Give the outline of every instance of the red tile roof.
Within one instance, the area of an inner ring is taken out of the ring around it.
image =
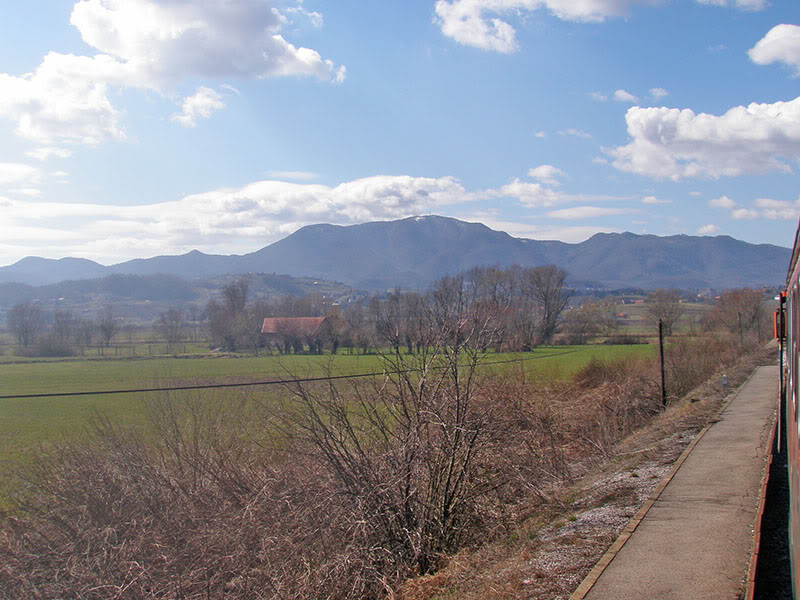
[[[318,333],[321,326],[326,317],[285,317],[283,318],[265,318],[262,327],[262,333],[267,334],[279,334],[288,333],[296,335],[314,335]]]

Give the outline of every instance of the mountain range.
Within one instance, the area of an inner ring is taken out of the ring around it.
[[[66,280],[99,278],[114,274],[152,275],[157,274],[177,275],[188,279],[210,277],[223,274],[277,273],[336,281],[361,289],[376,290],[397,287],[422,289],[440,277],[481,265],[532,266],[554,264],[568,271],[571,286],[617,288],[634,287],[648,289],[667,287],[720,289],[749,286],[777,286],[785,281],[791,249],[769,244],[754,245],[726,236],[661,236],[626,233],[599,233],[577,244],[517,238],[483,225],[435,215],[346,226],[323,224],[305,226],[287,237],[254,252],[242,255],[211,255],[195,250],[182,255],[137,259],[107,266],[82,258],[45,259],[31,256],[0,269],[0,281],[44,285]]]

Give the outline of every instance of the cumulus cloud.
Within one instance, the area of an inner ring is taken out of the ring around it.
[[[68,55],[49,52],[34,72],[19,77],[0,73],[0,116],[6,116],[17,123],[16,133],[21,137],[44,144],[67,142],[90,144],[97,144],[109,138],[125,138],[119,123],[119,111],[114,108],[108,97],[109,84],[113,82],[121,83],[122,77],[119,63],[111,57],[103,55],[91,57]]]
[[[582,22],[601,22],[611,17],[618,17],[626,14],[631,6],[638,4],[653,4],[653,0],[449,0],[437,0],[435,4],[435,23],[439,25],[443,34],[464,45],[505,53],[514,52],[518,47],[515,28],[499,16],[541,9],[546,9],[559,19]]]
[[[110,139],[125,138],[120,114],[110,99],[112,90],[129,87],[153,90],[171,97],[181,83],[189,79],[253,79],[282,76],[310,76],[329,81],[343,81],[346,71],[310,48],[297,47],[285,39],[281,32],[288,20],[269,0],[233,0],[223,3],[212,0],[80,0],[74,5],[70,20],[86,43],[99,52],[92,57],[50,52],[33,72],[18,76],[0,73],[0,114],[16,123],[16,134],[47,146],[58,143],[98,144]],[[186,124],[193,122],[191,115],[184,115]]]
[[[104,261],[167,253],[180,253],[196,248],[210,252],[246,252],[255,250],[307,224],[323,222],[349,224],[373,220],[392,219],[435,212],[445,206],[471,200],[472,196],[454,178],[418,178],[407,176],[377,176],[343,183],[334,187],[269,180],[256,182],[241,187],[216,190],[162,203],[133,206],[45,202],[6,198],[0,230],[0,238],[7,246],[14,241],[14,255],[42,254],[45,247],[51,256],[77,255]]]
[[[657,99],[665,97],[669,95],[669,91],[663,88],[658,87],[656,88],[650,88],[649,92],[652,97]]]
[[[708,201],[710,207],[728,210],[731,218],[737,220],[753,220],[757,219],[780,220],[797,221],[800,217],[800,197],[794,202],[764,198],[755,199],[754,207],[749,208],[741,206],[734,200],[725,196]]]
[[[632,140],[628,145],[605,150],[613,159],[613,165],[620,170],[660,178],[680,179],[690,177],[718,177],[792,171],[792,162],[800,157],[800,97],[792,101],[734,107],[723,115],[697,114],[689,109],[651,108],[631,107],[626,114],[627,129]]]
[[[800,198],[794,202],[762,198],[758,198],[755,203],[756,207],[760,210],[760,217],[771,220],[782,220],[797,221],[800,217]]]
[[[709,201],[709,206],[713,208],[734,209],[737,205],[736,201],[726,196],[721,196],[721,197],[713,199]]]
[[[439,26],[443,34],[461,44],[486,50],[507,53],[515,52],[519,47],[514,26],[507,21],[507,15],[518,16],[544,8],[557,18],[568,21],[593,23],[602,22],[610,18],[625,16],[634,5],[658,5],[662,0],[436,0],[434,7],[435,12],[434,23]],[[747,10],[758,10],[766,6],[766,0],[696,0],[700,3],[734,7]]]
[[[485,193],[490,196],[515,198],[523,205],[530,208],[549,208],[554,206],[572,203],[580,203],[625,200],[629,200],[631,197],[604,195],[570,194],[548,186],[542,183],[534,183],[526,182],[516,178],[510,183],[497,190],[491,190]]]
[[[300,180],[311,180],[316,179],[320,176],[316,173],[307,171],[271,171],[268,176],[279,179]]]
[[[497,231],[503,231],[515,237],[542,240],[557,240],[570,243],[580,243],[598,233],[620,233],[621,229],[605,227],[598,225],[563,226],[555,226],[527,223],[519,220],[511,221],[498,220],[491,215],[483,214],[465,216],[463,220],[478,221]]]
[[[565,171],[551,165],[544,164],[529,170],[528,175],[533,178],[547,184],[556,186],[561,184],[556,178],[565,176]]]
[[[313,49],[296,47],[280,35],[286,20],[273,1],[255,0],[233,0],[222,3],[212,0],[128,0],[124,2],[103,0],[81,0],[74,5],[70,21],[79,31],[84,41],[101,52],[124,62],[131,77],[141,85],[155,89],[169,89],[177,82],[189,76],[216,78],[259,78],[272,76],[309,75],[325,79],[335,78],[338,71],[332,62],[324,59]]]
[[[761,65],[766,65],[776,62],[781,62],[793,68],[796,76],[800,76],[800,26],[788,24],[781,24],[772,28],[748,53],[752,61]]]
[[[712,224],[708,224],[698,228],[697,233],[699,235],[716,235],[719,231],[719,227]]]
[[[551,218],[569,220],[577,220],[634,213],[639,211],[637,209],[587,206],[577,206],[548,212],[547,215]]]
[[[638,97],[623,89],[619,89],[614,92],[614,98],[616,101],[630,103],[639,103],[640,99]]]
[[[214,111],[225,108],[225,105],[220,95],[215,91],[209,88],[201,86],[193,96],[185,98],[182,107],[182,113],[174,115],[170,119],[186,127],[195,127],[198,118],[209,118]]]

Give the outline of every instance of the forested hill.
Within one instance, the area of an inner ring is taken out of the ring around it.
[[[598,234],[579,244],[516,238],[478,223],[469,223],[446,217],[429,216],[348,226],[309,225],[281,240],[250,254],[225,256],[193,251],[183,255],[137,259],[106,267],[84,259],[52,260],[30,257],[0,269],[0,281],[44,285],[68,279],[103,277],[115,273],[145,275],[160,273],[192,278],[241,273],[279,273],[338,281],[357,288],[374,290],[396,287],[423,288],[437,278],[481,265],[532,266],[555,264],[568,271],[571,284],[601,285],[609,288],[640,287],[722,288],[781,284],[784,280],[791,250],[770,244],[754,245],[725,236],[703,237],[682,235],[666,237],[631,234]]]

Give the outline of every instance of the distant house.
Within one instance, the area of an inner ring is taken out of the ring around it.
[[[293,347],[295,352],[303,352],[303,345],[307,344],[311,353],[320,353],[322,345],[321,339],[325,331],[326,317],[280,317],[276,318],[264,318],[261,331],[269,348],[273,343],[281,353],[289,353]]]
[[[302,336],[314,336],[320,331],[322,324],[326,321],[326,317],[280,317],[278,318],[265,318],[262,327],[262,334],[268,335],[272,334],[281,335],[287,332],[291,332]]]

